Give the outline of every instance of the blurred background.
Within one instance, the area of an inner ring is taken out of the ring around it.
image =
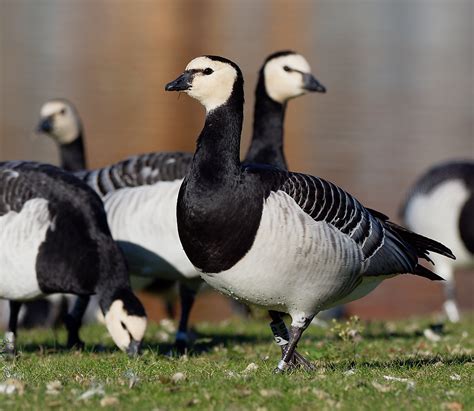
[[[192,151],[204,119],[203,107],[187,97],[164,92],[164,85],[181,73],[190,59],[203,54],[223,55],[239,63],[245,77],[246,104],[242,151],[246,150],[251,130],[254,88],[258,70],[268,54],[281,49],[295,49],[307,58],[315,75],[329,89],[327,94],[309,95],[291,102],[286,115],[285,147],[290,169],[318,175],[331,180],[355,195],[366,205],[384,212],[396,220],[399,206],[413,180],[434,163],[452,158],[474,158],[473,1],[466,0],[253,0],[0,0],[0,160],[25,159],[58,164],[58,152],[52,140],[33,137],[42,102],[53,97],[66,97],[76,105],[84,123],[87,157],[90,167],[100,167],[134,154],[152,151]],[[441,285],[409,276],[384,282],[373,294],[348,306],[349,314],[357,314],[363,318],[394,318],[440,311],[443,299]],[[199,297],[190,322],[221,320],[232,315],[227,299],[209,292]],[[461,309],[473,309],[474,273],[459,272],[457,289]],[[142,295],[150,316],[158,320],[163,314],[162,304],[151,295]]]

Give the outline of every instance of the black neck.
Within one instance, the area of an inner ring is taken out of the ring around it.
[[[197,142],[197,146],[192,165],[190,175],[190,182],[194,178],[199,180],[201,184],[214,184],[227,181],[230,178],[236,177],[240,172],[240,140],[243,118],[243,81],[238,79],[235,85],[231,96],[225,105],[218,107],[207,114],[205,124]]]
[[[61,166],[64,170],[73,172],[83,170],[86,168],[83,138],[81,131],[79,135],[75,140],[70,143],[60,145],[60,154]]]
[[[283,128],[286,105],[277,102],[270,98],[266,90],[263,71],[263,69],[260,72],[255,94],[255,103],[252,141],[245,159],[245,163],[255,163],[272,165],[283,169],[287,169],[287,165],[283,150]]]

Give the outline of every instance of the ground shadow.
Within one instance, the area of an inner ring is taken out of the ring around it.
[[[215,347],[231,347],[237,345],[249,345],[265,343],[271,343],[271,335],[253,335],[233,334],[235,335],[214,333],[210,334],[199,332],[197,335],[196,342],[190,345],[187,355],[192,356],[196,356],[210,351]],[[164,343],[146,342],[146,340],[143,346],[159,354],[166,355],[175,350],[175,346],[174,343]]]

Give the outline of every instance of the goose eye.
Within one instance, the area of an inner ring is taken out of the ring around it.
[[[292,71],[290,67],[285,65],[284,68],[283,66],[284,71],[288,72]]]
[[[63,108],[60,110],[60,114],[62,115],[66,114],[66,110],[67,109]]]
[[[208,75],[212,74],[214,72],[213,69],[209,68],[207,68],[203,70],[203,74]]]

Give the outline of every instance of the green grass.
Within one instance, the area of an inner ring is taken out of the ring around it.
[[[441,341],[434,342],[424,336],[423,331],[431,319],[422,319],[398,322],[362,324],[360,337],[350,338],[347,331],[359,326],[344,323],[324,329],[312,326],[304,335],[299,350],[315,362],[318,370],[311,374],[300,370],[278,376],[272,372],[279,358],[279,348],[271,342],[270,331],[265,321],[235,321],[216,326],[204,324],[197,325],[198,336],[193,353],[181,359],[163,357],[170,344],[159,342],[169,337],[169,330],[153,325],[148,328],[144,355],[132,360],[115,349],[103,326],[87,326],[82,331],[83,339],[90,344],[99,343],[106,348],[96,352],[89,344],[84,352],[67,352],[61,346],[65,340],[65,331],[40,330],[21,331],[19,337],[19,356],[14,360],[0,359],[0,385],[6,381],[17,384],[18,390],[10,395],[0,394],[0,410],[59,409],[114,409],[177,410],[181,409],[238,410],[242,409],[257,410],[355,410],[359,409],[382,410],[418,409],[423,410],[474,410],[473,383],[474,362],[472,358],[474,326],[471,316],[458,325],[447,324]],[[52,393],[48,393],[47,385],[55,380],[61,383]],[[80,399],[83,394],[94,388],[99,392],[88,399]],[[244,371],[251,362],[259,367],[252,371]],[[176,381],[175,373],[184,373],[184,379]],[[387,380],[385,376],[401,378],[406,380]]]

